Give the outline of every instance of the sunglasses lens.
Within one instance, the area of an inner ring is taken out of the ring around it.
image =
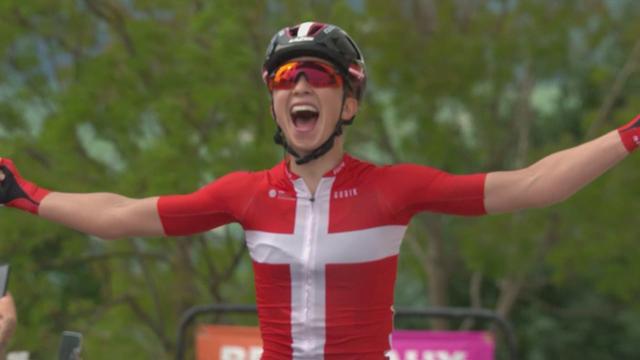
[[[269,88],[272,90],[285,90],[292,89],[301,75],[304,75],[306,80],[311,86],[320,88],[327,87],[340,87],[342,84],[342,77],[330,66],[322,63],[309,61],[294,61],[285,64],[278,68],[271,77],[269,81]]]

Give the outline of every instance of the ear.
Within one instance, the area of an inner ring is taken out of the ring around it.
[[[353,118],[356,114],[358,110],[359,102],[353,97],[350,96],[345,99],[341,115],[341,119],[345,120],[349,120]]]

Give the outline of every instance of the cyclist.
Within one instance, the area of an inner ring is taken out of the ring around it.
[[[390,348],[389,338],[392,328],[392,307],[397,258],[402,237],[412,216],[421,211],[463,215],[510,212],[522,209],[544,207],[564,200],[623,159],[640,144],[640,116],[621,128],[582,145],[550,155],[530,166],[519,170],[455,176],[430,167],[411,164],[378,166],[350,157],[344,150],[343,126],[353,123],[366,83],[365,61],[355,42],[337,26],[314,22],[305,22],[279,31],[269,44],[262,74],[271,96],[271,110],[277,126],[275,141],[289,152],[282,162],[265,171],[231,173],[190,194],[133,199],[108,193],[74,194],[48,191],[22,178],[9,158],[0,160],[0,167],[3,172],[0,197],[1,202],[84,232],[108,239],[135,236],[183,235],[202,232],[234,221],[243,226],[254,269],[258,312],[264,345],[263,359],[316,359],[327,357],[338,359],[382,359]]]

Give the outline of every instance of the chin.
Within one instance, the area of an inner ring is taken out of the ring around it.
[[[314,145],[294,143],[291,143],[292,147],[299,155],[303,156],[310,153],[318,147],[321,145],[319,144],[314,146]]]
[[[322,138],[316,134],[298,135],[293,134],[286,137],[289,144],[298,152],[310,152],[314,150],[318,147],[323,144]]]

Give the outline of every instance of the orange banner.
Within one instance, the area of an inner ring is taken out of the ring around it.
[[[203,325],[198,327],[196,335],[196,360],[259,360],[262,353],[262,343],[259,328],[255,327],[234,326],[226,325]]]

